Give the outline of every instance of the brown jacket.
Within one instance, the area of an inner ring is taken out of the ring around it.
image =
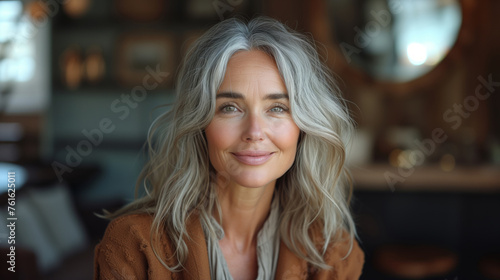
[[[200,221],[195,215],[187,221],[187,229],[190,234],[191,239],[186,240],[189,255],[182,271],[177,273],[172,273],[163,266],[155,255],[150,245],[150,231],[153,219],[149,214],[136,214],[119,217],[110,223],[102,240],[95,248],[95,256],[94,279],[125,279],[129,280],[136,279],[210,279],[210,272],[206,242]],[[281,245],[275,279],[334,279],[343,280],[359,279],[364,261],[364,254],[355,240],[352,252],[347,258],[343,259],[349,249],[348,242],[335,244],[330,246],[325,256],[326,262],[334,268],[328,271],[322,270],[315,270],[303,260],[294,255],[282,241]],[[159,255],[170,265],[174,264],[172,259],[166,260],[173,255],[174,247],[168,242],[165,233],[160,239],[162,244],[158,250]]]

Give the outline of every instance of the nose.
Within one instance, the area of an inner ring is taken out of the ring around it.
[[[245,117],[245,126],[244,130],[242,134],[242,140],[246,142],[252,142],[261,141],[265,139],[265,131],[264,133],[265,122],[262,117],[255,113],[251,113]]]

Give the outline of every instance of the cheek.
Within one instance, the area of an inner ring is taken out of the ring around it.
[[[226,124],[222,124],[218,122],[211,122],[205,131],[208,147],[210,161],[215,168],[220,167],[220,163],[222,160],[221,156],[222,156],[224,151],[228,149],[233,141],[234,135],[234,130]]]
[[[230,144],[232,140],[231,139],[235,136],[231,135],[234,134],[234,130],[227,124],[220,122],[212,121],[206,129],[205,132],[209,148],[213,148],[217,150],[227,148]]]
[[[290,153],[290,156],[295,156],[297,146],[300,133],[300,129],[297,127],[293,121],[283,123],[273,128],[274,141],[279,147],[282,151]]]

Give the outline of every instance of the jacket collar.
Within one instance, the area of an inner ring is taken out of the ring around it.
[[[187,224],[187,228],[190,233],[190,238],[184,238],[189,251],[190,256],[187,259],[182,273],[183,275],[182,279],[191,280],[206,279],[210,279],[210,271],[207,247],[204,232],[202,228],[201,221],[198,213],[192,213],[188,219]],[[280,241],[280,248],[275,279],[287,279],[291,278],[296,279],[306,279],[308,270],[306,261],[301,259],[291,252],[283,241]]]

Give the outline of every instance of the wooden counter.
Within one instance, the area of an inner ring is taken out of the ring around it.
[[[500,192],[500,166],[487,165],[479,166],[457,166],[451,171],[447,172],[440,169],[438,165],[421,166],[410,169],[395,168],[389,165],[381,164],[373,164],[373,165],[354,167],[350,168],[351,173],[355,190],[380,191],[427,191],[450,192]]]

